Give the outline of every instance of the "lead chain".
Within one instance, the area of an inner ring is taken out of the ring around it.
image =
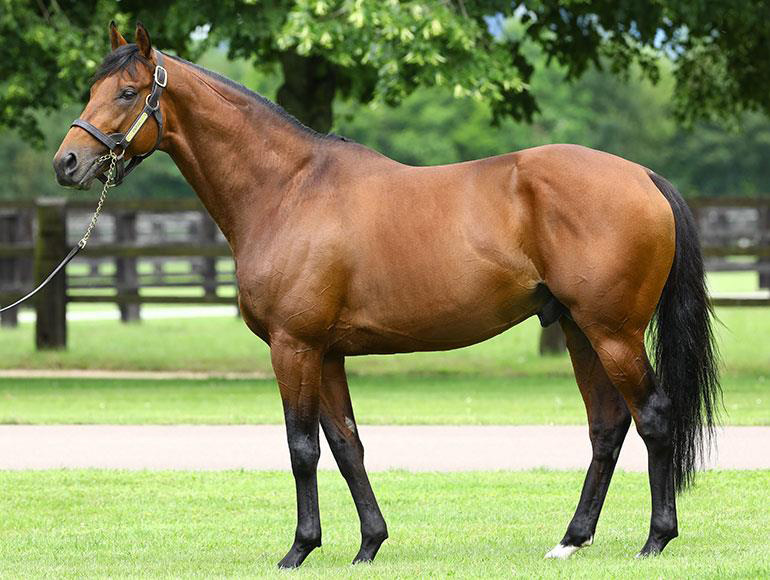
[[[116,154],[112,152],[103,156],[96,161],[98,165],[109,159],[110,163],[109,168],[106,175],[106,179],[95,211],[92,217],[84,235],[78,243],[78,245],[81,249],[85,248],[93,230],[97,222],[107,195],[108,189],[115,186],[114,181],[116,165],[118,158]]]

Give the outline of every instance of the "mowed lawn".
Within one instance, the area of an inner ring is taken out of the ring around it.
[[[37,352],[34,347],[34,326],[24,323],[15,329],[0,328],[0,369],[109,369],[198,371],[217,374],[258,372],[266,374],[271,372],[268,347],[249,332],[242,321],[234,317],[150,320],[125,325],[115,321],[82,321],[69,323],[69,349],[62,351]],[[350,357],[347,364],[349,371],[356,374],[433,373],[463,373],[489,375],[572,375],[571,366],[567,355],[546,357],[538,356],[537,347],[540,329],[536,316],[490,340],[459,350],[382,356]],[[727,374],[770,375],[770,308],[721,308],[717,313],[720,320],[715,327]]]
[[[455,351],[350,358],[347,365],[351,378],[351,391],[358,420],[364,424],[585,424],[585,413],[567,355],[542,357],[536,353],[540,328],[534,318],[513,329],[484,343]],[[0,378],[0,423],[211,423],[281,423],[282,413],[276,386],[272,379],[140,380],[42,379]],[[31,325],[0,331],[0,366],[11,368],[65,368],[199,371],[220,375],[232,372],[260,372],[271,377],[268,349],[234,318],[216,318],[153,320],[127,326],[116,322],[79,322],[70,324],[70,348],[67,352],[34,352]],[[770,309],[720,309],[717,330],[725,367],[723,379],[727,425],[770,425]]]
[[[274,424],[284,422],[281,402],[274,380],[139,380],[59,379],[0,379],[0,423],[9,424]],[[584,406],[573,378],[562,376],[494,377],[462,375],[397,375],[357,375],[351,378],[351,391],[357,420],[362,424],[507,425],[581,425],[586,423]],[[725,425],[770,425],[770,384],[759,378],[740,375],[728,377],[725,383]]]
[[[680,538],[673,541],[661,557],[642,560],[632,558],[645,541],[649,520],[648,485],[644,474],[616,473],[593,545],[566,561],[543,560],[543,554],[561,539],[576,502],[584,474],[577,472],[530,471],[441,474],[373,473],[372,480],[391,533],[373,565],[349,566],[359,543],[359,524],[345,484],[336,472],[319,473],[320,501],[324,546],[312,553],[293,578],[398,578],[402,577],[521,578],[761,578],[770,575],[770,551],[766,550],[770,529],[770,510],[766,501],[770,472],[710,472],[700,476],[698,485],[679,499]],[[289,472],[141,472],[78,470],[0,473],[0,511],[0,577],[287,577],[274,567],[290,545],[294,531],[295,491]]]

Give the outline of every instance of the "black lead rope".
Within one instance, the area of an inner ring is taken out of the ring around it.
[[[96,161],[100,164],[110,159],[109,171],[96,177],[104,184],[96,210],[83,237],[54,270],[34,289],[11,305],[0,308],[0,313],[13,309],[34,296],[48,284],[85,247],[99,216],[109,188],[119,185],[127,174],[158,148],[162,138],[163,120],[160,108],[160,97],[167,84],[168,76],[163,64],[162,53],[155,51],[157,64],[153,74],[153,85],[145,100],[144,108],[131,125],[126,133],[106,134],[87,121],[80,119],[75,120],[71,125],[83,129],[108,148],[109,153]],[[144,154],[134,156],[124,168],[123,155],[133,139],[150,116],[154,118],[158,126],[157,141],[152,149]]]
[[[51,273],[35,288],[30,292],[12,304],[8,306],[0,308],[0,313],[10,310],[18,306],[35,295],[47,285],[59,272],[63,270],[66,266],[81,250],[85,248],[98,219],[105,201],[108,189],[115,186],[114,179],[116,170],[117,156],[112,152],[104,156],[96,162],[101,163],[103,159],[110,159],[110,164],[105,179],[101,194],[95,211],[83,236],[76,246],[73,247],[67,255]]]
[[[48,276],[42,283],[29,293],[12,304],[8,306],[0,308],[0,313],[13,309],[32,297],[45,287],[80,251],[83,248],[78,244],[69,251],[68,255],[63,260]]]

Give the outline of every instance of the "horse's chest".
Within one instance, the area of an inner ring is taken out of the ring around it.
[[[258,326],[269,333],[280,330],[312,342],[323,341],[323,336],[338,314],[343,285],[340,280],[340,275],[331,268],[313,267],[310,263],[290,265],[264,263],[246,268],[239,268],[237,275],[242,313],[249,326]]]

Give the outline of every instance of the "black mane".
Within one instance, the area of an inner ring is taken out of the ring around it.
[[[162,53],[168,58],[183,63],[229,87],[234,89],[251,98],[288,121],[294,126],[317,138],[350,141],[350,139],[330,133],[326,134],[320,133],[302,123],[279,105],[242,85],[222,75],[179,57]],[[151,71],[153,65],[140,53],[137,44],[127,44],[119,47],[107,55],[94,75],[92,83],[123,70],[128,70],[133,74],[138,63]]]

